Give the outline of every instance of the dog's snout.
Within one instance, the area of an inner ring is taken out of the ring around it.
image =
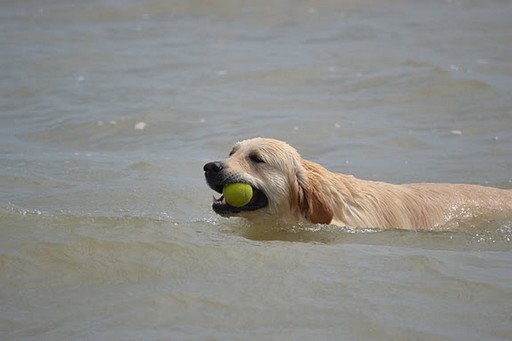
[[[210,162],[204,165],[203,170],[204,168],[205,173],[217,173],[221,171],[224,167],[222,163],[218,161],[213,161],[215,162]]]

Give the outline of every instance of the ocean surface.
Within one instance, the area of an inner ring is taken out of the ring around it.
[[[512,217],[504,215],[463,220],[455,231],[435,232],[360,230],[321,225],[299,226],[284,230],[272,226],[256,228],[241,220],[220,218],[211,210],[212,192],[205,184],[202,167],[206,162],[224,158],[235,141],[258,135],[286,140],[307,158],[337,172],[388,182],[456,182],[512,188],[512,2],[506,1],[441,0],[427,1],[402,0],[220,1],[114,0],[3,0],[0,4],[0,340],[512,340]]]

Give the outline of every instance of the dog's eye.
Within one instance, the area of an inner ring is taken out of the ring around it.
[[[255,153],[251,153],[249,156],[249,158],[252,162],[257,163],[263,163],[265,162],[261,157],[259,154]]]

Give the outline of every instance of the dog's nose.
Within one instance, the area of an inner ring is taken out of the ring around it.
[[[222,163],[218,161],[213,161],[215,162],[210,162],[204,165],[203,170],[204,168],[205,173],[213,172],[216,173],[220,172],[224,167],[223,167]]]

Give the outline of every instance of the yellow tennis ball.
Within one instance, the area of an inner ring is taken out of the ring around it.
[[[223,195],[225,199],[227,204],[234,207],[241,207],[249,203],[253,195],[253,191],[252,187],[248,184],[244,183],[232,183],[224,186],[223,191]]]

